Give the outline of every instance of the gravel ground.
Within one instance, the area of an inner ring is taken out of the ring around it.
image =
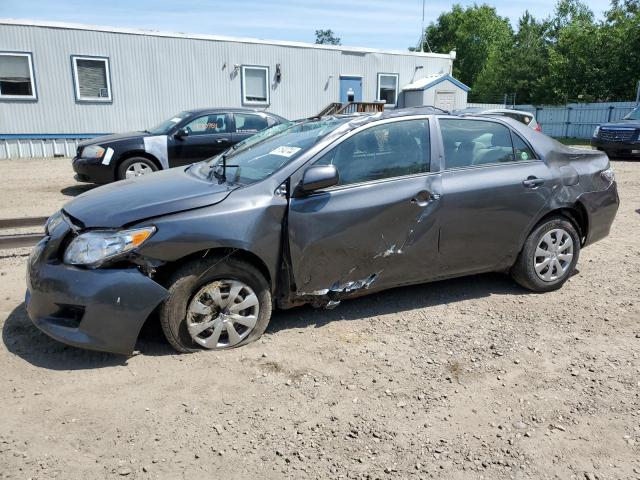
[[[227,353],[172,354],[155,324],[145,326],[138,346],[140,353],[128,359],[66,347],[41,334],[27,319],[23,303],[26,250],[0,251],[0,322],[2,326],[0,393],[0,478],[82,479],[93,478],[279,478],[598,479],[640,479],[640,162],[615,162],[622,203],[610,237],[584,250],[576,273],[561,291],[542,295],[529,294],[501,275],[493,274],[398,289],[347,302],[330,311],[303,308],[277,313],[261,341]],[[0,218],[49,214],[80,189],[72,179],[69,161],[59,160],[0,162],[6,187],[1,193]]]

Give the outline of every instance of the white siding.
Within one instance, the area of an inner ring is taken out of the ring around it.
[[[38,100],[29,102],[0,102],[0,134],[99,134],[147,128],[182,110],[206,107],[241,107],[241,75],[233,65],[260,65],[269,67],[271,104],[268,110],[291,119],[314,115],[330,102],[339,101],[339,75],[356,74],[363,76],[363,101],[375,101],[377,73],[399,73],[399,85],[411,83],[417,76],[449,71],[452,59],[441,55],[343,51],[335,48],[329,49],[236,41],[145,35],[78,29],[7,24],[0,23],[0,51],[32,51]],[[113,102],[106,104],[77,103],[75,99],[70,55],[109,57]],[[277,63],[281,65],[282,78],[279,84],[273,82]]]

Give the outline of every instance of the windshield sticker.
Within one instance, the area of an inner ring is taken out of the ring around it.
[[[173,123],[177,123],[181,121],[182,119],[179,117],[175,117],[170,119],[170,121]]]
[[[302,149],[299,147],[285,146],[281,146],[269,152],[269,154],[283,156],[289,158]]]
[[[522,151],[520,155],[522,161],[523,160],[528,160],[529,158],[528,152]]]

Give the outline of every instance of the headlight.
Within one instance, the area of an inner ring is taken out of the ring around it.
[[[615,180],[615,173],[613,169],[614,168],[608,168],[608,169],[601,171],[601,175],[604,179],[609,181],[610,182],[614,182]]]
[[[102,158],[105,152],[105,148],[98,145],[89,145],[91,146],[84,147],[81,154],[81,158],[92,159],[97,159]]]
[[[597,137],[599,133],[600,129],[600,126],[597,126],[594,131],[593,136],[593,137]]]
[[[46,235],[47,235],[54,231],[64,220],[64,216],[61,210],[55,213],[49,217],[45,224],[44,230]]]
[[[140,246],[156,231],[156,227],[145,227],[147,228],[117,231],[91,231],[80,235],[73,240],[66,249],[64,256],[64,263],[74,265],[80,265],[92,268],[96,268],[108,260],[115,258]]]

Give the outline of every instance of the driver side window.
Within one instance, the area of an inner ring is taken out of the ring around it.
[[[391,122],[366,129],[352,136],[335,147],[318,160],[314,165],[335,165],[338,171],[340,179],[339,185],[345,185],[428,172],[429,168],[430,147],[428,119]]]
[[[229,133],[229,126],[228,115],[224,114],[213,114],[209,115],[206,115],[196,118],[183,127],[186,128],[190,135],[207,135],[221,133]]]

